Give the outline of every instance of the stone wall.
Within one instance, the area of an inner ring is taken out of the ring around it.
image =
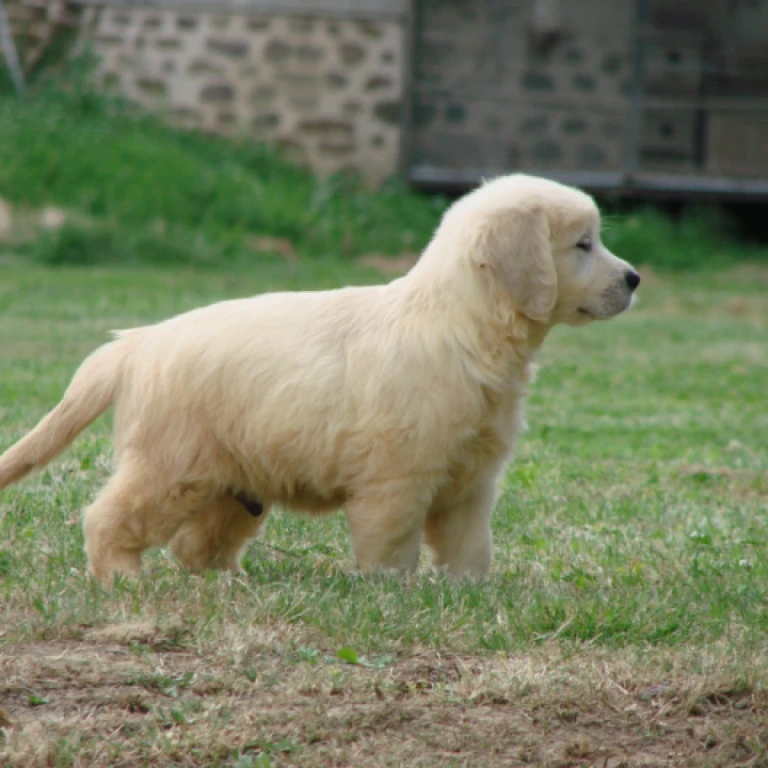
[[[768,0],[735,3],[728,0],[647,0],[641,3],[600,0],[419,0],[414,40],[413,106],[409,158],[409,177],[416,182],[453,181],[463,183],[511,168],[602,184],[625,173],[656,175],[666,184],[667,174],[768,178],[768,151],[765,139],[768,117]]]
[[[350,170],[377,181],[395,173],[398,167],[404,55],[404,24],[396,19],[297,15],[279,15],[272,12],[213,12],[201,8],[99,7],[92,24],[84,32],[84,40],[99,57],[98,81],[144,106],[162,113],[178,125],[273,142],[289,157],[323,174]]]
[[[40,0],[5,0],[17,49],[27,68],[38,61],[61,29],[80,27],[79,50],[89,49],[97,58],[96,82],[182,126],[274,143],[286,156],[322,174],[351,171],[377,182],[398,172],[403,94],[407,0],[281,0]]]
[[[537,171],[566,170],[619,171],[624,161],[631,68],[629,38],[634,4],[609,0],[571,0],[559,3],[548,0],[486,0],[481,4],[468,0],[423,0],[415,43],[415,88],[412,157],[415,166],[459,173],[465,168],[493,172],[509,168],[533,169]]]

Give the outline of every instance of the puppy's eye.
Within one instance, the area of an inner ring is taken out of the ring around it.
[[[592,240],[590,236],[586,235],[578,242],[576,246],[577,248],[586,252],[590,252],[592,249]]]

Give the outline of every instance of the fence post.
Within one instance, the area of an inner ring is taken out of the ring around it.
[[[0,47],[8,67],[14,86],[19,93],[24,92],[24,77],[11,32],[10,26],[3,1],[4,0],[0,0]]]

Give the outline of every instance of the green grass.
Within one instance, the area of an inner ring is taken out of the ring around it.
[[[20,206],[36,209],[53,203],[72,212],[67,227],[41,238],[19,239],[17,251],[48,264],[189,264],[197,266],[245,265],[259,254],[253,238],[267,235],[287,239],[302,257],[352,257],[371,252],[395,253],[417,249],[428,237],[446,201],[410,193],[394,181],[375,191],[344,175],[322,181],[280,159],[271,148],[245,140],[233,142],[199,133],[173,130],[121,101],[91,92],[76,76],[69,91],[43,82],[21,101],[10,93],[0,94],[0,194]]]
[[[244,138],[234,142],[196,132],[174,130],[121,101],[89,89],[80,66],[60,80],[37,79],[23,100],[0,88],[0,195],[14,204],[32,223],[18,228],[11,243],[13,252],[25,259],[49,265],[152,265],[245,268],[276,249],[263,238],[282,238],[298,257],[350,259],[370,254],[392,254],[419,251],[427,241],[448,201],[444,197],[418,195],[393,180],[374,190],[347,175],[321,180],[281,159],[273,149]],[[724,267],[744,260],[768,260],[766,248],[736,242],[731,236],[734,223],[719,209],[696,207],[685,210],[678,222],[650,207],[609,217],[605,237],[608,244],[634,263],[681,269]],[[69,212],[63,228],[46,231],[35,225],[34,212],[52,204]]]
[[[768,370],[766,272],[753,270],[649,280],[638,308],[615,322],[555,331],[542,352],[543,367],[528,408],[531,427],[508,474],[493,524],[496,538],[494,576],[488,584],[454,583],[428,570],[409,583],[393,578],[362,578],[353,571],[343,518],[312,520],[278,514],[270,519],[263,542],[252,545],[245,562],[247,578],[229,583],[214,575],[202,579],[188,576],[161,553],[149,557],[147,580],[107,594],[88,582],[77,515],[108,474],[108,420],[103,420],[40,476],[0,494],[0,621],[6,641],[68,635],[74,627],[179,612],[198,633],[218,633],[226,623],[287,623],[310,629],[327,644],[373,655],[424,647],[458,651],[518,651],[552,638],[617,647],[710,643],[725,638],[739,646],[762,642],[768,627],[764,588],[768,580],[768,498],[765,393]],[[7,269],[0,283],[1,446],[8,446],[57,401],[77,362],[113,328],[145,322],[220,298],[280,287],[312,287],[373,280],[375,275],[357,268],[318,263],[304,268],[282,264],[237,276],[188,272]]]

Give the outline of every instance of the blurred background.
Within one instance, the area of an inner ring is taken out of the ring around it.
[[[768,0],[110,0],[2,0],[0,35],[3,65],[0,103],[0,238],[7,250],[48,263],[244,264],[262,252],[284,258],[397,256],[390,269],[407,266],[425,242],[449,199],[488,176],[518,170],[550,176],[594,191],[611,215],[606,239],[626,258],[637,263],[680,269],[764,258],[764,207],[768,193]]]

